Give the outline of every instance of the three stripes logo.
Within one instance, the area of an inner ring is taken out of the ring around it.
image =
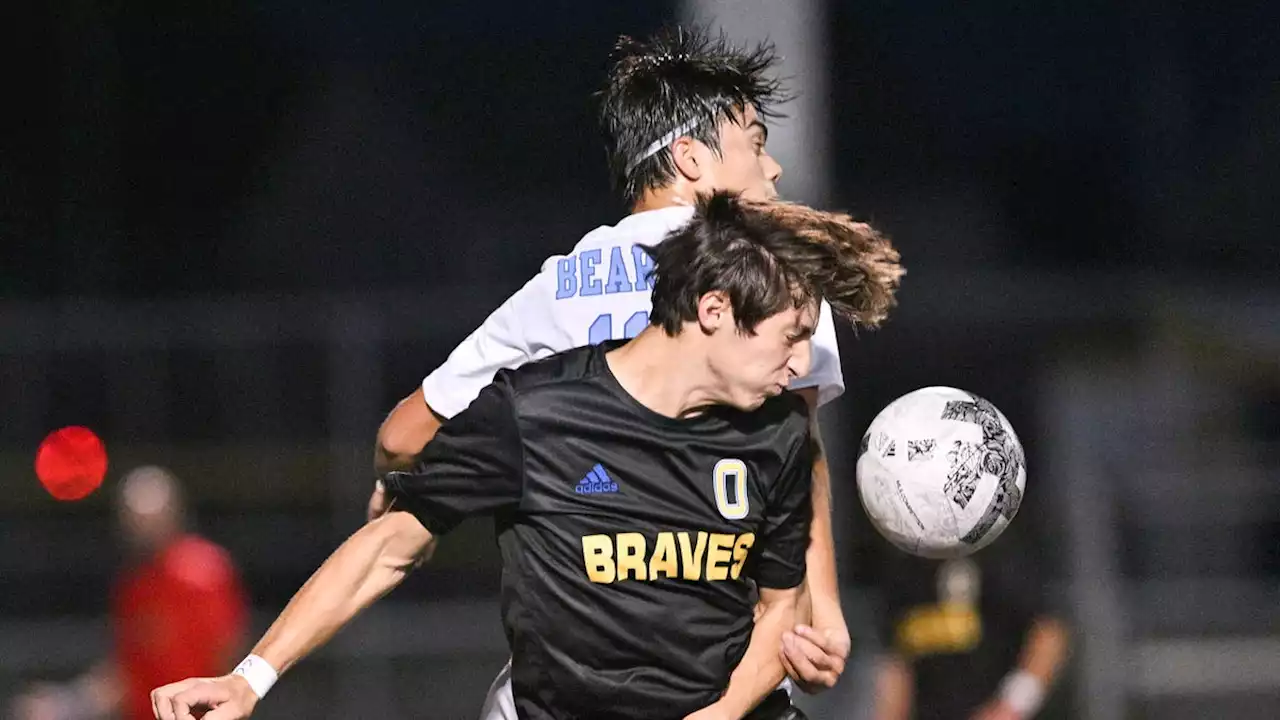
[[[579,482],[574,489],[577,494],[596,494],[617,493],[619,489],[618,485],[608,474],[601,464],[597,463]]]

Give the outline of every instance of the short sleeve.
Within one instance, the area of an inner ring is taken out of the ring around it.
[[[446,361],[422,380],[422,388],[425,399],[435,413],[447,418],[456,415],[469,405],[500,369],[511,369],[573,346],[573,339],[567,336],[551,321],[551,304],[555,294],[555,257],[546,262],[539,273],[509,298],[460,344],[452,352]]]
[[[782,589],[791,588],[800,584],[806,573],[806,554],[809,546],[812,511],[811,497],[812,453],[807,431],[785,464],[781,476],[773,489],[756,545],[757,553],[752,562],[750,575],[762,587]]]
[[[813,356],[811,369],[808,374],[793,381],[789,387],[793,390],[810,387],[818,387],[818,404],[822,405],[834,400],[844,393],[845,386],[833,314],[828,303],[823,301],[820,306],[819,320],[813,337]]]
[[[503,373],[484,389],[470,406],[445,422],[432,440],[427,445],[411,470],[389,473],[384,480],[395,508],[405,510],[416,516],[428,530],[437,535],[446,534],[467,517],[490,514],[518,505],[523,491],[522,445],[511,390]]]

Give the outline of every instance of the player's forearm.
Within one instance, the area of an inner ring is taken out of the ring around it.
[[[810,546],[806,553],[806,583],[809,596],[812,616],[811,624],[817,627],[843,626],[844,622],[840,599],[835,553],[830,501],[829,476],[825,459],[819,458],[815,463],[813,474],[813,516],[810,533]]]
[[[400,583],[418,561],[431,536],[415,519],[404,513],[392,513],[362,527],[339,547],[298,592],[252,651],[267,661],[281,674],[298,661],[323,644],[358,614]]]
[[[1029,632],[1016,670],[1010,672],[1002,682],[998,692],[998,702],[1013,711],[1019,717],[1027,718],[1034,717],[1039,711],[1046,696],[1067,656],[1069,641],[1065,625],[1056,619],[1043,616],[1035,620]]]
[[[731,675],[727,690],[716,705],[723,709],[726,717],[741,718],[776,688],[785,676],[785,669],[779,657],[783,634],[794,626],[799,588],[788,590],[761,589],[761,604],[763,611],[758,613],[747,651]]]
[[[876,670],[875,687],[875,705],[874,720],[909,720],[912,714],[914,679],[910,666],[902,659],[896,656],[881,657]]]
[[[1052,686],[1069,652],[1069,635],[1065,624],[1055,618],[1043,616],[1035,621],[1030,630],[1019,661],[1019,668],[1035,677],[1047,688]]]
[[[845,624],[840,599],[834,540],[829,468],[816,421],[811,425],[811,439],[814,461],[813,467],[811,499],[813,511],[810,533],[810,545],[806,555],[806,584],[810,607],[801,609],[802,613],[807,612],[812,616],[807,622],[816,627],[826,629],[844,628]]]
[[[375,474],[380,477],[392,472],[409,468],[412,464],[414,456],[407,454],[398,454],[387,448],[380,440],[375,444],[374,463]]]

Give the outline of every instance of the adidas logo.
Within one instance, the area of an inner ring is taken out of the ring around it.
[[[579,494],[590,494],[617,493],[619,489],[618,485],[607,473],[601,464],[596,464],[592,469],[575,487],[575,492]]]

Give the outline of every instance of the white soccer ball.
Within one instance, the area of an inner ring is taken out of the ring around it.
[[[953,558],[971,554],[993,542],[1014,518],[1021,504],[1026,478],[1025,453],[1010,423],[994,405],[977,395],[950,387],[926,387],[907,394],[890,403],[875,417],[862,439],[856,469],[859,492],[868,516],[881,534],[905,552],[929,558]]]

